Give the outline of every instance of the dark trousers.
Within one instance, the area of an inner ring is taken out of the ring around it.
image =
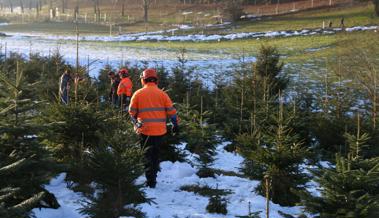
[[[120,103],[122,110],[127,111],[128,111],[130,102],[131,101],[127,99],[131,99],[126,96],[127,95],[122,94],[120,97]]]
[[[68,90],[69,89],[65,88],[61,90],[60,95],[61,101],[62,103],[67,105],[69,102],[69,97]]]
[[[141,134],[140,138],[140,142],[142,147],[145,151],[144,155],[145,159],[145,173],[147,181],[147,185],[150,186],[155,186],[157,174],[159,170],[159,149],[162,143],[162,140],[163,136],[148,136]]]
[[[116,93],[112,93],[109,95],[109,99],[111,104],[112,105],[116,107],[120,106],[119,105],[119,98],[117,94]]]

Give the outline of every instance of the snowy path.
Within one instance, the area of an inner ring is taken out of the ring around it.
[[[254,193],[253,191],[258,184],[258,181],[253,181],[248,179],[235,176],[231,176],[219,175],[214,178],[199,178],[195,173],[199,170],[188,163],[172,162],[161,162],[161,171],[158,175],[157,179],[158,183],[156,189],[144,188],[148,198],[152,198],[155,203],[139,205],[140,209],[150,218],[169,218],[173,217],[184,218],[215,218],[234,217],[248,214],[248,205],[250,201],[252,211],[262,211],[261,216],[264,217],[265,205],[265,198]],[[84,199],[83,196],[68,189],[64,180],[66,175],[63,173],[47,185],[47,189],[56,195],[62,207],[56,210],[50,209],[33,209],[37,218],[81,218],[85,216],[79,214],[78,210],[80,206],[79,202]],[[209,198],[198,195],[191,192],[181,191],[180,187],[184,185],[193,185],[208,186],[213,188],[226,189],[232,191],[232,194],[226,196],[228,203],[228,215],[210,214],[206,212],[206,208]],[[238,172],[243,160],[242,156],[228,152],[223,149],[227,143],[221,143],[217,148],[216,160],[212,166],[212,168],[228,171]],[[271,203],[271,218],[280,218],[278,211],[279,210],[289,214],[297,214],[301,211],[299,207],[284,207]],[[138,184],[145,182],[145,177],[141,176],[137,181]],[[194,156],[189,155],[187,160],[192,161]],[[181,145],[178,147],[182,148],[185,146]]]
[[[209,218],[234,217],[248,214],[248,204],[251,203],[252,211],[262,211],[261,215],[264,216],[265,206],[265,198],[254,193],[253,191],[258,184],[258,181],[253,181],[248,179],[235,176],[228,176],[220,175],[215,178],[200,178],[196,175],[197,169],[186,163],[161,162],[161,171],[158,175],[157,179],[158,183],[155,189],[146,188],[147,197],[154,198],[154,202],[159,202],[159,204],[143,204],[140,206],[142,210],[149,217],[158,217],[165,218],[178,217],[183,218],[187,217],[192,218]],[[231,190],[233,193],[226,196],[228,203],[227,207],[228,211],[227,215],[210,214],[206,212],[206,208],[209,198],[200,196],[193,193],[179,190],[182,185],[194,185],[207,186],[215,188]],[[242,156],[228,152],[223,149],[227,143],[221,143],[217,148],[216,160],[212,166],[212,168],[228,171],[238,172],[243,160]],[[280,218],[278,211],[279,210],[289,214],[297,214],[301,211],[299,207],[282,207],[276,204],[271,203],[271,218]],[[145,177],[140,177],[138,183],[145,182]]]

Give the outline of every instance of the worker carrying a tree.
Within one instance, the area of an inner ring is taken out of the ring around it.
[[[145,150],[145,173],[147,181],[147,186],[154,188],[156,184],[156,179],[159,168],[159,150],[163,137],[167,131],[166,122],[168,117],[170,118],[172,125],[172,132],[177,135],[179,130],[178,124],[178,120],[175,109],[171,100],[167,93],[158,88],[158,77],[155,69],[146,69],[140,76],[143,87],[134,93],[129,109],[129,113],[135,129],[136,133],[140,135],[140,141],[141,145]]]
[[[127,111],[130,101],[132,94],[132,90],[133,86],[132,82],[129,77],[129,73],[127,69],[124,68],[119,71],[119,74],[121,78],[121,80],[118,86],[117,93],[118,96],[120,101],[121,107],[122,110]]]
[[[117,93],[118,87],[120,83],[120,79],[119,75],[116,75],[113,71],[109,71],[111,72],[108,72],[108,76],[110,80],[111,84],[111,86],[109,94],[109,101],[113,106],[117,106],[119,103],[119,101]]]

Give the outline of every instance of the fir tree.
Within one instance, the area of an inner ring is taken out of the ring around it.
[[[215,213],[222,214],[226,215],[227,213],[227,203],[226,199],[222,197],[219,193],[218,191],[217,193],[218,188],[217,186],[216,190],[216,194],[209,199],[209,202],[206,208],[206,210],[210,213]]]
[[[284,64],[280,61],[280,55],[277,48],[269,46],[262,46],[259,51],[256,61],[254,65],[254,72],[255,76],[254,81],[257,91],[256,95],[264,101],[268,100],[274,96],[277,96],[279,92],[285,90],[288,84],[288,80],[282,73],[282,69]]]
[[[95,105],[84,101],[77,104],[71,104],[67,106],[58,104],[52,104],[43,111],[43,115],[41,119],[41,123],[51,123],[50,128],[42,135],[46,139],[44,142],[53,153],[57,160],[67,166],[68,174],[68,179],[75,181],[80,181],[84,182],[89,179],[88,171],[84,170],[87,164],[87,157],[86,153],[104,144],[104,136],[110,132],[112,132],[112,128],[106,120],[110,114],[116,113],[111,110],[105,111],[96,110]]]
[[[93,150],[89,156],[89,170],[92,178],[96,185],[95,192],[90,198],[89,204],[81,211],[93,218],[104,218],[102,217],[116,218],[123,216],[143,217],[143,213],[131,205],[143,203],[147,201],[144,194],[140,189],[142,185],[136,185],[135,180],[144,172],[143,159],[143,151],[136,142],[137,140],[130,124],[126,125],[125,121],[118,121],[112,125],[114,128],[113,134],[105,137],[105,144]]]
[[[364,152],[369,146],[366,144],[369,138],[367,134],[361,134],[359,124],[358,125],[357,135],[346,134],[345,137],[350,150],[346,158],[337,153],[336,158],[336,166],[332,168],[321,169],[314,171],[315,181],[319,183],[321,188],[321,196],[314,196],[305,192],[300,192],[301,200],[307,212],[314,214],[319,214],[315,217],[359,217],[370,218],[378,217],[379,213],[379,187],[378,183],[379,179],[379,158],[365,158]]]
[[[58,208],[59,205],[54,196],[49,193],[42,187],[46,183],[55,175],[56,165],[45,148],[40,142],[39,132],[45,130],[45,126],[41,125],[36,122],[36,117],[39,116],[38,109],[41,103],[30,99],[25,96],[29,92],[33,92],[32,84],[27,83],[24,78],[22,70],[18,69],[11,77],[7,77],[1,72],[0,77],[0,161],[0,197],[0,211],[4,216],[15,217],[25,217],[30,215],[30,210],[39,205],[41,201],[44,201],[44,207]]]
[[[197,159],[200,164],[201,169],[200,171],[207,169],[214,160],[215,148],[217,141],[215,137],[215,130],[214,125],[209,123],[209,117],[212,115],[207,111],[197,111],[192,107],[188,105],[182,105],[179,109],[181,120],[183,130],[181,135],[187,143],[186,148],[191,152],[199,156]]]
[[[287,113],[284,113],[284,105],[280,104],[279,112],[271,117],[271,121],[274,125],[260,130],[256,135],[256,142],[254,142],[254,148],[241,146],[243,156],[250,160],[260,168],[262,172],[270,178],[271,184],[269,188],[271,200],[275,203],[285,206],[293,205],[299,201],[299,199],[292,191],[292,189],[299,190],[303,190],[308,177],[303,173],[301,171],[300,166],[304,161],[308,154],[308,149],[304,147],[302,142],[290,126],[292,119],[291,114]],[[257,192],[263,194],[265,189],[263,174],[261,177],[261,183],[257,188]]]

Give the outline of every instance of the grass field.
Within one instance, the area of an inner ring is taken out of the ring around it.
[[[242,21],[238,22],[231,26],[227,26],[224,28],[196,28],[188,30],[177,31],[175,34],[182,35],[198,33],[211,34],[222,34],[238,32],[254,32],[284,30],[297,30],[307,28],[321,28],[324,20],[326,26],[331,21],[334,27],[339,26],[342,16],[346,27],[362,25],[379,25],[379,17],[374,15],[374,8],[372,4],[359,4],[352,7],[348,6],[335,8],[319,9],[311,11],[307,11],[286,15],[270,17],[265,17],[260,20]],[[19,32],[44,32],[58,34],[74,34],[74,24],[71,22],[41,22],[29,24],[14,24],[0,27],[0,31]],[[134,23],[123,22],[120,24],[122,33],[152,31],[175,28],[172,24],[181,24],[183,20],[175,19],[175,16],[164,16],[161,18],[152,19],[148,24],[141,22],[132,22]],[[80,24],[79,27],[82,34],[91,34],[108,35],[110,32],[110,27],[105,25],[95,24]],[[112,28],[112,34],[118,34],[120,28],[116,26]]]
[[[259,40],[242,40],[213,42],[155,42],[126,42],[121,44],[130,47],[144,47],[158,49],[168,49],[179,50],[184,48],[187,50],[194,50],[207,53],[212,52],[221,52],[233,55],[238,55],[255,56],[262,45],[269,45],[277,47],[287,61],[296,62],[305,62],[310,59],[332,57],[336,54],[336,50],[343,50],[345,47],[353,42],[361,41],[362,42],[369,42],[379,38],[379,33],[371,32],[355,32],[353,33],[339,33],[335,35],[301,36],[303,37],[275,38],[271,39],[267,38]]]

